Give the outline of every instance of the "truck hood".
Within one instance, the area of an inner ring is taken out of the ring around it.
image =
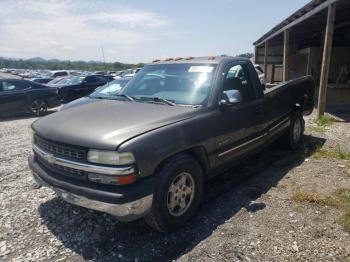
[[[93,103],[89,103],[74,107],[49,115],[34,122],[32,126],[34,132],[46,139],[73,145],[99,149],[114,150],[125,141],[152,130],[193,117],[196,111],[195,108],[136,102],[127,101],[109,100],[102,99]]]

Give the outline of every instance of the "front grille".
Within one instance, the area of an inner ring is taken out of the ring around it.
[[[62,166],[55,164],[51,164],[46,161],[39,156],[40,155],[35,154],[37,161],[38,159],[39,164],[48,169],[58,174],[67,176],[78,179],[82,179],[85,180],[86,178],[86,172],[84,172],[84,171],[71,168]]]
[[[86,158],[86,150],[75,147],[62,144],[48,140],[42,138],[36,135],[34,137],[34,144],[38,146],[42,149],[56,156],[60,156],[66,158],[74,160],[84,161]]]
[[[55,169],[60,170],[66,172],[70,174],[81,176],[83,176],[85,173],[85,171],[80,170],[68,167],[62,166],[55,164],[52,165]]]

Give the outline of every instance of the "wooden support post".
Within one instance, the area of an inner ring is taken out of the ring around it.
[[[289,66],[288,62],[289,54],[289,31],[287,28],[284,32],[284,45],[283,62],[283,82],[287,81],[289,76]]]
[[[274,83],[275,81],[275,73],[276,65],[274,64],[272,64],[271,80],[271,83]]]
[[[329,69],[333,42],[334,22],[335,18],[336,6],[332,3],[328,8],[328,12],[326,30],[325,37],[324,41],[323,54],[321,69],[320,85],[319,89],[318,108],[318,116],[323,116],[325,111],[326,105],[326,98],[328,82]]]
[[[259,61],[258,56],[258,46],[255,46],[254,62],[256,64],[258,64],[258,59]]]
[[[268,41],[265,41],[265,46],[264,61],[264,72],[266,81],[266,83],[268,78],[267,77],[268,59]]]

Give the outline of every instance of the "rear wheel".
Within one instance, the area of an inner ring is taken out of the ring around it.
[[[145,218],[146,223],[155,229],[162,232],[168,232],[176,230],[182,226],[191,218],[192,218],[199,206],[201,201],[203,188],[203,176],[201,168],[197,161],[188,155],[181,154],[172,158],[163,165],[157,172],[158,182],[154,194],[153,202],[151,211]]]
[[[34,99],[30,104],[29,110],[31,114],[38,116],[44,115],[47,111],[48,105],[47,107],[47,103],[44,100],[40,99]]]
[[[302,142],[303,138],[305,124],[302,113],[300,111],[296,111],[292,116],[290,126],[283,138],[286,144],[290,149],[295,150],[299,148]]]

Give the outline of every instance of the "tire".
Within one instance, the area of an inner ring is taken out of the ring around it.
[[[295,111],[292,116],[290,125],[287,131],[282,138],[289,149],[294,150],[296,150],[301,146],[303,139],[305,124],[302,113],[299,111]]]
[[[180,228],[189,220],[194,216],[201,202],[203,191],[203,173],[201,167],[195,159],[185,154],[179,154],[164,163],[156,173],[157,179],[157,184],[155,189],[151,211],[145,218],[145,222],[154,229],[161,232],[171,232]]]
[[[48,106],[46,102],[42,99],[35,99],[30,102],[29,110],[30,114],[37,116],[41,116],[47,113]]]

